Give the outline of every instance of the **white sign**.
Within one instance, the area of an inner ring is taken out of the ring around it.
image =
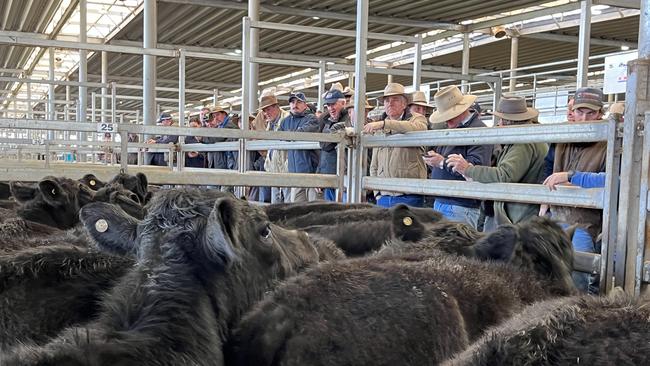
[[[116,133],[118,128],[118,124],[116,123],[112,123],[100,122],[98,123],[97,124],[97,132],[100,133]]]
[[[627,71],[627,63],[630,61],[638,58],[638,52],[635,51],[619,55],[606,57],[605,60],[605,65],[604,84],[603,93],[607,94],[626,93]]]

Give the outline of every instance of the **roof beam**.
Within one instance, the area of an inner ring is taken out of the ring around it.
[[[291,7],[260,4],[260,12],[294,16],[315,17],[356,22],[356,17],[354,13],[343,13],[326,11],[308,10]],[[452,30],[460,32],[465,31],[465,26],[458,24],[445,22],[427,21],[399,18],[373,16],[369,16],[367,20],[371,23],[376,23],[388,25],[416,27],[430,29],[437,29]],[[248,6],[246,2],[225,1],[215,0],[160,0],[165,2],[188,5],[194,5],[246,11],[248,10]]]
[[[479,29],[488,28],[495,26],[508,24],[524,20],[527,20],[550,15],[576,10],[580,8],[580,2],[575,2],[558,6],[550,7],[532,11],[504,17],[468,25],[468,31],[474,31]]]
[[[593,4],[596,5],[607,5],[613,7],[623,8],[636,9],[640,9],[640,0],[593,0]]]
[[[537,33],[533,34],[526,34],[521,37],[527,38],[573,43],[579,43],[579,37],[577,36],[559,34],[549,33]],[[616,47],[626,46],[634,49],[638,48],[638,44],[636,42],[620,41],[610,39],[592,38],[590,40],[590,44],[595,45],[607,46]]]

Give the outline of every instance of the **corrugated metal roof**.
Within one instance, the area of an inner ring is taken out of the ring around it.
[[[233,49],[241,48],[241,19],[247,11],[158,1],[158,43]],[[524,0],[509,1],[487,0],[445,0],[441,1],[419,0],[370,0],[370,16],[456,23],[540,4],[540,1]],[[268,30],[260,30],[260,51],[302,55],[343,58],[353,54],[355,50],[354,38],[326,36]],[[0,16],[9,11],[11,21],[4,25],[6,30],[42,32],[44,25],[60,1],[33,0],[29,1],[0,1]],[[211,85],[229,84],[240,85],[241,64],[232,62],[187,59],[186,68],[187,88],[210,89]],[[518,65],[524,66],[577,57],[577,43],[559,42],[521,38]],[[472,48],[470,67],[494,70],[509,68],[510,41],[505,40]],[[356,1],[324,0],[260,0],[261,4],[311,10],[355,14]],[[142,56],[110,54],[107,73],[118,82],[135,84],[142,75]],[[593,36],[616,40],[635,41],[638,30],[638,17],[592,24]],[[355,22],[333,19],[314,19],[305,16],[262,13],[259,20],[280,23],[353,30]],[[158,86],[174,86],[178,76],[178,68],[176,59],[157,57]],[[8,53],[8,49],[21,48],[0,46],[0,65],[6,68],[23,68],[28,48]],[[142,41],[143,14],[139,14],[115,36],[113,40]],[[413,35],[426,31],[405,22],[403,26],[369,23],[369,32]],[[284,67],[261,65],[260,80],[275,78],[303,68]],[[426,60],[424,64],[460,67],[462,53],[457,52]],[[372,75],[368,75],[368,90],[381,90],[387,81],[386,75]],[[88,61],[88,74],[99,75],[101,70],[99,53]],[[592,46],[591,54],[615,52],[614,47]],[[188,102],[203,99],[208,95],[189,93],[186,98]],[[123,101],[122,108],[137,108],[140,101]],[[158,91],[157,96],[164,98],[177,98],[177,93]],[[120,95],[142,95],[138,90],[119,90]],[[368,49],[385,44],[387,41],[369,40]],[[576,35],[576,28],[567,28],[556,33]],[[410,84],[410,77],[394,77],[395,81]],[[66,89],[60,87],[57,91],[63,97]],[[26,19],[22,27],[19,17],[16,13]],[[73,98],[77,91],[73,87]]]

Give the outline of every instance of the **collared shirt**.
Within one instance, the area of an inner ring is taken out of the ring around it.
[[[465,125],[469,123],[472,119],[473,118],[475,113],[470,113],[459,125],[459,127],[465,127]]]
[[[226,126],[229,121],[229,116],[226,116],[222,122],[216,127],[219,128],[224,128]]]

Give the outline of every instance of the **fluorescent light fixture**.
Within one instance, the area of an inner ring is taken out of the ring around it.
[[[622,45],[621,48],[622,51],[627,51],[631,48],[630,47],[626,45]]]
[[[320,20],[321,18],[317,16],[313,16],[312,19],[316,20]]]

